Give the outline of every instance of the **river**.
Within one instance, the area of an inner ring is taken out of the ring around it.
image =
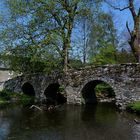
[[[123,113],[118,111],[115,106],[111,103],[100,103],[96,106],[90,106],[84,107],[86,106],[70,105],[65,105],[59,108],[54,111],[49,112],[30,109],[28,107],[24,108],[20,106],[8,107],[4,109],[0,109],[0,140],[140,140],[140,124],[136,124],[134,121],[135,118],[140,119],[139,117],[125,112]]]

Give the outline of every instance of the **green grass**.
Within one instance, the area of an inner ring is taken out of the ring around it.
[[[4,99],[0,98],[0,105],[2,105],[6,103],[6,101]]]
[[[0,107],[4,107],[8,105],[9,105],[9,101],[6,100],[0,97]]]
[[[127,105],[127,110],[133,112],[140,114],[140,101],[136,101],[136,102],[131,103]]]
[[[22,105],[26,106],[27,105],[32,105],[34,102],[34,97],[23,94],[19,96],[19,101]]]
[[[24,105],[24,106],[33,104],[34,100],[34,97],[30,96],[20,93],[15,93],[8,90],[2,90],[4,91],[0,91],[0,106],[5,105],[11,103],[16,103]]]
[[[98,84],[95,88],[95,89],[97,97],[106,97],[111,98],[115,96],[115,94],[113,90],[108,84],[104,83],[102,83]]]

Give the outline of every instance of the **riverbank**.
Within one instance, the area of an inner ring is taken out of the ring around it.
[[[137,113],[135,114],[140,114],[140,101],[138,101],[128,104],[126,110],[130,112]]]
[[[24,94],[16,93],[6,90],[2,90],[1,92],[0,90],[0,107],[3,107],[8,105],[14,103],[25,105],[31,104],[34,103],[34,97],[30,96]]]

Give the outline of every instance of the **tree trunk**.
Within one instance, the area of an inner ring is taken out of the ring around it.
[[[63,53],[63,68],[64,72],[67,72],[68,70],[68,49],[67,44],[64,48]]]
[[[136,26],[135,24],[136,28],[135,26],[136,30],[135,28],[136,34],[134,42],[134,47],[136,51],[137,62],[140,63],[140,12],[139,15],[136,17],[135,22]]]
[[[83,63],[86,64],[86,59],[87,55],[86,57],[87,52],[86,54],[87,48],[86,35],[86,18],[84,21],[83,28],[84,32],[83,41],[84,41],[83,46]]]
[[[63,40],[63,56],[62,61],[63,67],[63,71],[66,73],[68,70],[69,56],[69,52],[68,51],[70,47],[70,36],[65,36]]]
[[[63,57],[64,61],[63,59],[64,69],[65,74],[68,70],[69,57],[69,53],[68,50],[70,49],[71,41],[71,36],[72,30],[73,26],[72,28],[73,24],[73,19],[72,22],[70,17],[69,20],[69,24],[67,33],[62,33],[64,34],[63,39]]]
[[[140,15],[138,15],[138,16],[134,18],[134,30],[130,33],[131,37],[131,40],[129,42],[130,45],[133,53],[135,57],[137,62],[140,63]]]
[[[135,8],[133,2],[133,0],[129,0],[129,9],[133,18],[134,24],[134,28],[132,32],[130,30],[127,24],[128,33],[129,32],[131,37],[130,39],[129,44],[131,47],[133,53],[135,57],[137,62],[140,63],[140,7],[138,13],[135,12]]]

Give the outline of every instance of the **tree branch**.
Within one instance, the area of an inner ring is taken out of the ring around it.
[[[129,33],[132,38],[132,34],[128,25],[128,22],[126,22],[126,26]]]
[[[105,2],[106,3],[111,7],[116,10],[122,11],[130,8],[130,5],[127,6],[122,8],[118,7],[115,6],[109,3],[108,1],[104,0]]]
[[[137,15],[136,14],[133,2],[133,0],[129,0],[129,3],[130,7],[129,8],[131,12],[134,22],[135,20]]]

